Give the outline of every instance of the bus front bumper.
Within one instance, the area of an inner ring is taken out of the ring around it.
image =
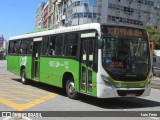
[[[97,97],[100,98],[109,98],[124,97],[137,97],[148,96],[150,95],[151,87],[149,83],[145,88],[118,88],[107,86],[103,84],[97,84]]]

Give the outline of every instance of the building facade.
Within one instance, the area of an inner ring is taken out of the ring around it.
[[[0,35],[0,52],[5,50],[6,44],[5,46],[5,41],[3,35]]]
[[[44,6],[47,4],[43,2],[44,3],[41,3],[38,7],[37,11],[36,12],[36,18],[35,25],[35,29],[41,29],[44,27],[42,26],[43,20],[42,22],[43,18],[43,12]]]
[[[48,6],[49,2],[47,2],[47,3],[44,7],[42,13],[43,13],[42,18],[42,24],[43,28],[48,28],[48,13],[49,15],[48,10]]]
[[[63,27],[82,24],[98,22],[98,23],[109,24],[117,24],[131,26],[138,26],[136,27],[142,26],[148,23],[152,25],[156,28],[160,28],[160,0],[49,0],[48,7],[48,18],[47,16],[48,22],[48,27],[55,28]]]

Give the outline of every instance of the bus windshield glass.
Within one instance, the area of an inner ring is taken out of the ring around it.
[[[102,51],[102,56],[103,66],[105,69],[113,79],[121,81],[122,80],[126,80],[130,81],[135,80],[145,80],[147,77],[149,73],[150,69],[150,57],[149,44],[147,34],[145,30],[120,27],[110,27],[112,28],[111,30],[109,26],[108,28],[107,26],[104,31],[102,28],[103,33],[103,37],[104,43]]]

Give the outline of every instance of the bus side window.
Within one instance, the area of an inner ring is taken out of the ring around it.
[[[93,68],[94,60],[94,40],[89,40],[89,65],[92,69]]]
[[[49,36],[47,36],[43,38],[43,42],[42,55],[48,56],[49,54],[49,50],[48,46],[49,42]]]
[[[30,48],[29,47],[29,42],[30,44],[29,40],[29,38],[26,42],[25,50],[25,54],[28,54],[28,52]]]
[[[27,54],[30,55],[32,54],[33,45],[33,43],[32,39],[30,39],[29,38],[28,43],[27,47],[28,45]]]
[[[13,54],[16,55],[20,52],[19,51],[20,40],[16,40],[15,42],[14,40],[13,47]]]
[[[55,54],[55,45],[56,37],[52,36],[50,37],[49,48],[49,55],[54,56]]]
[[[22,40],[21,39],[20,46],[19,54],[23,54],[23,45],[24,41]]]
[[[63,43],[63,35],[60,35],[56,37],[55,50],[55,55],[62,55]]]
[[[9,47],[8,54],[13,54],[14,46],[14,41],[10,41],[9,43]]]
[[[77,55],[78,41],[78,33],[69,33],[71,34],[67,34],[66,33],[65,38],[64,44],[65,42],[64,46],[65,44],[64,55],[67,56],[76,56]]]
[[[21,42],[20,46],[19,53],[20,54],[26,55],[27,53],[28,46],[27,43],[28,45],[28,40],[26,39],[22,39]]]

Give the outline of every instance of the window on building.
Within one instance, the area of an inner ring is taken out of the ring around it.
[[[124,12],[131,14],[135,11],[134,10],[133,8],[125,7],[124,8]]]
[[[141,21],[130,19],[128,19],[120,17],[113,16],[109,15],[108,17],[108,21],[118,22],[126,24],[138,25],[143,26],[143,22]]]

